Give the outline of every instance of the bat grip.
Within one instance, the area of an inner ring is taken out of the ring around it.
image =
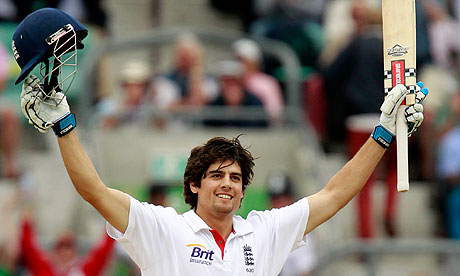
[[[400,105],[397,111],[396,118],[396,133],[397,155],[397,190],[400,192],[407,192],[409,189],[409,178],[408,155],[408,130],[406,122],[405,123],[404,113],[407,106],[405,105]]]

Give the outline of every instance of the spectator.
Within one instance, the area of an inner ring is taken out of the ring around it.
[[[421,131],[423,139],[418,138],[414,139],[418,146],[416,151],[419,156],[420,166],[415,166],[411,167],[411,172],[417,172],[416,168],[418,167],[418,174],[422,180],[430,181],[434,179],[436,168],[436,147],[439,142],[440,136],[438,132],[442,132],[445,127],[442,116],[447,114],[446,104],[450,99],[460,88],[458,80],[460,76],[460,71],[458,67],[459,62],[460,44],[460,38],[458,24],[448,13],[444,7],[437,1],[430,0],[422,2],[422,7],[426,12],[428,19],[428,30],[430,45],[430,52],[433,63],[423,67],[423,71],[417,70],[421,73],[417,74],[423,77],[424,83],[428,86],[437,86],[437,93],[424,108],[424,126]]]
[[[7,84],[9,63],[8,62],[8,54],[3,44],[0,44],[0,127],[1,125],[0,134],[0,150],[2,161],[2,165],[1,176],[8,178],[18,179],[19,175],[19,171],[17,161],[17,155],[19,148],[21,133],[21,126],[16,114],[15,108],[7,103],[7,101],[1,101],[1,94]]]
[[[440,139],[437,151],[437,155],[438,159],[436,171],[440,186],[436,190],[436,204],[439,212],[440,228],[445,229],[441,233],[445,232],[449,238],[460,239],[460,153],[459,149],[460,137],[460,91],[453,95],[451,100],[449,125],[451,126]]]
[[[75,235],[71,232],[65,233],[58,237],[55,244],[50,252],[45,252],[38,244],[33,224],[30,218],[25,218],[22,225],[21,244],[21,256],[27,270],[34,275],[60,276],[83,275],[90,275],[94,276],[103,275],[104,270],[107,266],[112,256],[112,252],[114,247],[114,240],[104,233],[104,235],[100,242],[91,248],[84,258],[80,258],[78,254],[76,239]]]
[[[256,42],[249,39],[240,39],[233,43],[232,48],[235,55],[241,62],[244,68],[244,74],[243,76],[245,88],[260,99],[270,117],[273,124],[280,124],[284,102],[283,96],[280,85],[276,79],[269,75],[264,73],[261,71],[262,53]]]
[[[180,98],[170,105],[170,109],[179,109],[185,106],[194,107],[205,105],[215,98],[217,91],[217,85],[215,81],[212,77],[206,75],[204,71],[205,69],[203,50],[201,43],[197,37],[190,33],[180,35],[176,43],[175,62],[175,66],[171,72],[166,75],[167,78],[173,82]]]
[[[161,182],[154,182],[150,184],[149,190],[149,194],[148,202],[151,204],[158,205],[166,207],[167,205],[167,196],[168,184]]]
[[[230,108],[253,107],[260,107],[263,111],[263,103],[254,94],[249,92],[245,87],[243,83],[243,68],[239,62],[232,60],[226,60],[218,62],[217,66],[217,73],[219,77],[220,87],[220,94],[214,101],[210,103],[210,106],[225,106]],[[208,119],[203,123],[208,126],[217,127],[264,127],[268,125],[266,119],[238,118],[233,119]]]
[[[359,0],[353,2],[352,12],[360,31],[356,33],[350,42],[338,55],[324,72],[324,80],[330,110],[335,110],[327,113],[333,116],[328,118],[329,133],[327,137],[336,139],[335,142],[345,142],[346,152],[350,159],[368,138],[372,131],[373,126],[379,121],[380,106],[384,99],[383,82],[383,48],[381,18],[381,9]],[[378,170],[384,169],[382,174],[386,187],[387,198],[385,202],[384,227],[387,234],[391,237],[395,235],[396,231],[394,222],[397,191],[396,186],[397,179],[396,162],[396,151],[394,147],[389,149]],[[372,207],[372,188],[376,178],[375,171],[359,194],[357,211],[358,225],[358,236],[362,238],[372,238],[374,234]]]
[[[142,114],[142,108],[151,108],[157,110],[165,110],[168,106],[180,97],[172,82],[166,78],[152,76],[152,71],[146,62],[138,60],[133,60],[126,63],[120,73],[120,85],[122,92],[120,95],[107,96],[100,101],[99,108],[102,118],[102,126],[109,128],[125,123],[131,123],[137,121]]]
[[[428,30],[430,45],[430,50],[433,61],[436,64],[447,70],[455,70],[458,63],[458,57],[460,50],[460,38],[458,26],[458,22],[456,22],[454,18],[450,17],[446,10],[438,2],[431,0],[427,1],[423,1],[422,3],[428,17]]]
[[[280,276],[308,276],[317,264],[317,257],[315,245],[315,239],[310,232],[306,237],[306,241],[308,245],[296,249],[291,252],[279,275]],[[269,174],[268,181],[268,189],[270,197],[271,208],[280,208],[292,204],[295,200],[291,179],[287,173],[283,170],[274,170]]]

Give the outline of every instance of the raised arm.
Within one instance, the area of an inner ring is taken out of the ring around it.
[[[102,181],[88,156],[81,145],[75,132],[73,131],[62,137],[58,138],[59,146],[64,163],[70,178],[75,188],[82,198],[89,203],[113,226],[124,234],[128,224],[129,209],[130,201],[128,195],[117,190],[106,187]]]
[[[88,202],[113,226],[123,234],[126,230],[128,223],[130,200],[128,195],[119,191],[106,187],[100,178],[90,159],[82,147],[76,134],[73,130],[76,126],[75,114],[71,113],[64,94],[60,92],[53,91],[51,97],[45,96],[43,92],[39,89],[40,81],[37,77],[30,75],[24,82],[21,97],[21,105],[23,113],[32,125],[41,132],[47,132],[51,127],[58,137],[59,146],[63,160],[70,178],[75,188],[82,198]]]
[[[395,125],[397,108],[401,103],[407,92],[406,88],[402,85],[398,85],[387,95],[381,108],[382,114],[380,118],[380,123],[375,129],[371,136],[352,159],[335,175],[331,179],[324,188],[317,193],[308,197],[310,212],[309,218],[305,232],[305,235],[330,218],[348,203],[363,187],[388,148],[395,139]],[[423,84],[418,82],[418,88],[415,105],[408,108],[405,113],[408,124],[410,135],[419,127],[423,120],[423,107],[421,103],[429,91],[426,88],[422,89]]]

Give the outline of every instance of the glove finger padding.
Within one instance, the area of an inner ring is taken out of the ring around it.
[[[372,138],[384,148],[387,149],[395,139],[396,127],[396,114],[399,107],[407,94],[407,90],[405,86],[400,84],[394,87],[385,98],[385,100],[380,109],[382,111],[379,125],[374,130],[371,135]],[[412,135],[422,123],[424,118],[423,113],[423,105],[421,104],[424,100],[428,93],[428,89],[423,88],[423,82],[418,82],[416,90],[416,104],[405,109],[405,119],[408,126],[408,136]]]
[[[39,79],[35,76],[31,75],[25,79],[23,85],[21,95],[21,107],[22,111],[26,118],[30,120],[30,118],[27,111],[27,105],[30,105],[33,99],[36,95],[35,93],[34,95],[34,88],[37,88],[39,83]]]
[[[419,103],[409,107],[405,110],[405,116],[408,126],[408,136],[410,137],[418,128],[422,123],[424,119],[423,110],[423,105]]]
[[[398,108],[404,99],[408,91],[404,85],[399,84],[392,89],[387,95],[380,109],[382,112],[380,118],[380,123],[385,129],[389,131],[392,136],[395,136],[396,128],[396,115]]]
[[[416,103],[412,106],[408,107],[405,111],[405,115],[406,121],[408,125],[408,135],[409,137],[419,128],[422,123],[424,119],[423,113],[424,109],[422,103],[428,94],[428,89],[423,87],[423,82],[418,82],[416,86]]]
[[[29,123],[33,125],[37,129],[41,132],[43,133],[47,132],[47,131],[50,127],[41,117],[37,115],[38,110],[39,106],[39,100],[37,97],[33,97],[25,104],[25,108],[26,116],[29,120]]]
[[[404,99],[406,94],[407,94],[407,90],[405,86],[401,84],[399,84],[393,88],[387,95],[380,109],[382,112],[389,116],[395,116],[398,108]]]
[[[40,82],[39,78],[34,75],[31,75],[25,79],[23,83],[23,89],[22,87],[21,97],[22,97],[26,94],[31,92],[35,89],[39,87],[38,86]]]
[[[40,83],[40,79],[33,75],[31,75],[24,80],[21,96],[21,108],[24,115],[28,120],[28,123],[33,125],[36,129],[43,133],[47,132],[52,125],[38,115],[40,112],[42,97],[42,93],[39,87]]]
[[[427,88],[423,88],[424,85],[423,82],[417,82],[416,89],[416,103],[422,103],[427,95],[428,95],[428,90]]]

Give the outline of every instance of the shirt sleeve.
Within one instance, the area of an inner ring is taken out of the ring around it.
[[[157,248],[161,247],[162,241],[168,240],[170,231],[168,231],[169,225],[174,225],[177,221],[178,215],[173,208],[167,208],[146,203],[142,203],[130,196],[130,205],[128,225],[124,234],[120,232],[107,222],[107,234],[118,242],[137,265],[142,269],[146,269],[152,266],[160,257],[161,251]]]
[[[304,198],[288,206],[282,208],[261,212],[251,212],[248,216],[248,220],[255,222],[255,220],[258,225],[254,227],[260,231],[268,231],[267,237],[270,244],[268,248],[270,251],[270,260],[272,260],[270,264],[272,267],[271,271],[280,271],[290,252],[297,248],[306,244],[306,237],[304,234],[308,220],[309,214],[309,207],[307,199]]]

